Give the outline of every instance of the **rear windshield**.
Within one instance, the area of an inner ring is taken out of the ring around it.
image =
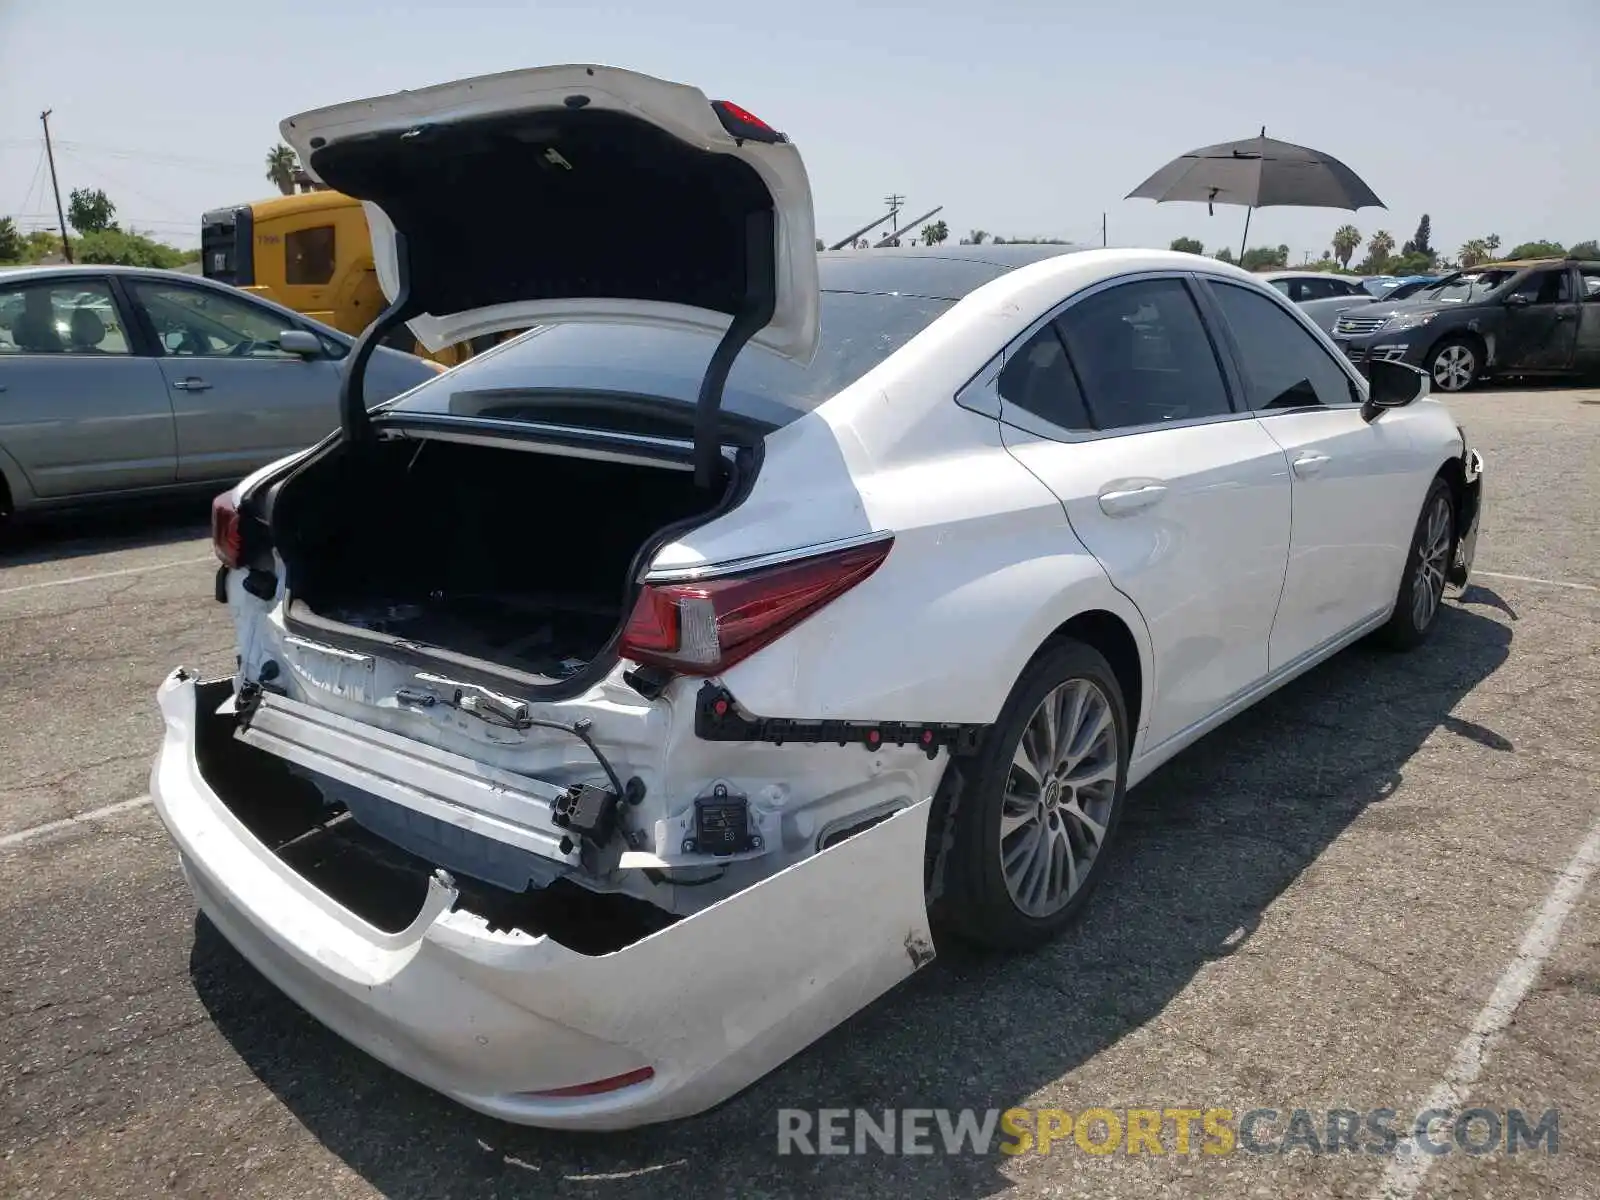
[[[601,392],[672,400],[692,408],[717,338],[699,332],[591,323],[543,326],[496,350],[418,387],[387,408],[391,411],[535,420],[541,410],[540,393]],[[737,357],[724,392],[723,411],[773,428],[789,423],[866,374],[952,306],[952,300],[906,295],[828,291],[821,293],[819,348],[813,360],[804,367],[751,344]]]

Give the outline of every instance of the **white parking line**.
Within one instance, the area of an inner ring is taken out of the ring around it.
[[[49,822],[16,832],[0,836],[0,850],[11,848],[47,835],[51,833],[149,804],[151,799],[147,794],[111,804],[76,816]]]
[[[0,588],[0,596],[59,586],[127,576],[147,572],[194,565],[214,560],[211,555],[189,559],[64,578],[46,580],[4,588]]]
[[[1566,581],[1489,571],[1473,571],[1473,577],[1481,576],[1529,583],[1546,586],[1592,592],[1600,592],[1600,586],[1570,581]]]
[[[1556,881],[1525,935],[1517,953],[1498,980],[1492,994],[1458,1048],[1443,1078],[1429,1095],[1420,1109],[1459,1110],[1486,1064],[1491,1051],[1538,976],[1541,967],[1555,949],[1561,929],[1600,863],[1600,822],[1596,823]],[[1376,1194],[1380,1200],[1411,1200],[1416,1196],[1435,1158],[1413,1146],[1410,1156],[1392,1159]]]

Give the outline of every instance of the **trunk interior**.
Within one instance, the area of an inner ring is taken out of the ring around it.
[[[577,675],[603,651],[624,619],[634,557],[647,540],[669,525],[710,514],[722,497],[696,487],[690,471],[553,454],[436,440],[397,439],[340,449],[289,479],[275,503],[273,518],[292,593],[291,619],[356,628],[483,661],[525,675],[560,681]]]

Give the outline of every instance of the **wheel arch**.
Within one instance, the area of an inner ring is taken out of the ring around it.
[[[1480,379],[1491,364],[1491,350],[1488,340],[1480,331],[1467,326],[1463,326],[1442,332],[1431,342],[1423,359],[1424,369],[1431,373],[1433,358],[1444,344],[1451,341],[1461,341],[1469,343],[1476,349],[1480,357],[1480,364],[1477,374]]]
[[[1142,724],[1146,712],[1145,691],[1147,673],[1141,642],[1123,617],[1102,607],[1079,612],[1060,624],[1043,643],[1034,657],[1065,641],[1077,641],[1094,649],[1106,659],[1121,689],[1128,712],[1130,728],[1130,746]]]

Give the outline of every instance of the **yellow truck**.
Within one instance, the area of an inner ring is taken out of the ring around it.
[[[360,201],[333,191],[320,189],[205,212],[201,222],[202,273],[209,278],[253,292],[351,335],[360,334],[387,306],[376,275],[368,224]],[[510,335],[491,336],[429,353],[401,326],[386,344],[450,366]]]

